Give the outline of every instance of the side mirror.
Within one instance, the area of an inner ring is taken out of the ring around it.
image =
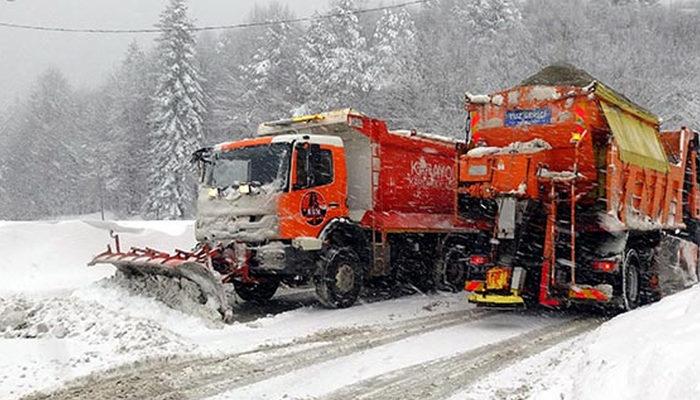
[[[202,148],[194,152],[191,157],[190,161],[192,164],[196,164],[197,172],[199,178],[199,182],[202,183],[204,182],[206,175],[207,165],[212,163],[212,158],[213,156],[211,147],[205,147],[207,148]]]

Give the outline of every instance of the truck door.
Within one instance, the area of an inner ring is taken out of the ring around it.
[[[345,161],[343,147],[314,143],[302,142],[295,144],[292,157],[291,188],[285,199],[281,204],[282,209],[280,215],[285,217],[280,221],[281,234],[284,238],[307,237],[317,237],[327,222],[335,218],[347,216],[348,212],[346,201],[347,195]]]

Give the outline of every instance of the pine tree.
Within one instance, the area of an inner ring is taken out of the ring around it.
[[[420,107],[420,99],[419,86],[421,82],[417,36],[415,24],[412,15],[404,8],[398,11],[386,10],[376,24],[376,28],[372,40],[370,54],[372,58],[368,71],[368,75],[373,85],[370,101],[370,108],[394,124],[403,127],[416,127],[414,116]]]
[[[36,218],[80,212],[85,195],[80,185],[82,154],[85,144],[77,122],[81,120],[74,93],[63,74],[55,68],[50,68],[39,76],[27,101],[24,105],[8,140],[8,152],[12,157],[7,161],[9,185],[14,198],[7,207],[11,209],[14,218]]]
[[[353,0],[333,0],[328,16],[317,15],[309,27],[303,40],[304,44],[300,50],[298,60],[294,62],[299,69],[298,75],[302,92],[305,97],[305,109],[314,110],[361,105],[372,86],[367,72],[370,62],[367,47],[367,42],[362,33],[360,22],[354,11],[357,9]]]
[[[193,25],[188,16],[185,0],[170,0],[157,25],[163,31],[158,40],[159,60],[158,88],[154,97],[154,109],[151,120],[155,130],[150,148],[153,162],[149,176],[150,192],[144,208],[148,216],[162,218],[180,218],[190,215],[194,207],[195,189],[196,185],[189,160],[192,152],[203,144],[203,117],[205,113],[204,94],[198,69],[195,63],[195,41],[191,33]]]
[[[295,54],[294,41],[294,28],[287,23],[279,23],[268,26],[261,36],[262,44],[252,57],[251,63],[242,66],[240,78],[247,90],[243,94],[241,99],[249,113],[247,123],[253,130],[255,125],[267,119],[279,118],[288,115],[295,102],[297,93],[295,89],[296,81],[293,68],[289,61],[293,59]],[[278,15],[280,19],[289,15]]]
[[[512,25],[513,22],[520,20],[521,16],[518,8],[512,0],[469,0],[454,7],[455,16],[459,19],[465,22],[465,27],[471,30],[472,36],[480,36],[491,35]]]
[[[612,4],[617,5],[621,5],[626,6],[624,5],[638,4],[642,6],[649,6],[656,5],[660,3],[660,0],[612,0]]]
[[[145,195],[144,190],[147,186],[148,153],[149,139],[148,117],[151,106],[151,94],[155,90],[149,60],[135,41],[129,45],[125,57],[104,91],[109,104],[106,111],[107,139],[103,146],[102,165],[100,177],[102,196],[107,199],[106,206],[113,211],[119,211],[131,215],[139,213]]]
[[[371,52],[373,59],[369,68],[369,75],[376,89],[381,89],[398,85],[415,78],[415,76],[406,76],[406,72],[410,75],[416,74],[415,67],[417,61],[417,42],[415,25],[411,15],[404,7],[397,12],[390,10],[385,10],[378,22],[373,36]]]
[[[220,93],[218,105],[222,121],[227,121],[229,132],[238,132],[243,135],[254,132],[260,122],[289,115],[290,111],[299,101],[296,72],[293,61],[297,53],[298,28],[287,23],[273,23],[265,27],[253,31],[249,41],[255,44],[255,48],[247,60],[232,71],[227,78]],[[265,7],[256,7],[249,22],[274,22],[294,18],[288,8],[274,2]]]

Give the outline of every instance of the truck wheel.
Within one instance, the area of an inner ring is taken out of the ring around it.
[[[360,262],[359,256],[350,248],[345,247],[330,250],[323,255],[319,263],[319,268],[315,277],[315,287],[317,295],[321,302],[326,306],[330,308],[346,308],[352,306],[356,301],[364,284],[364,271]]]
[[[622,285],[621,289],[623,301],[623,307],[625,311],[629,311],[638,307],[640,303],[640,262],[636,251],[630,248],[625,255],[621,271]]]
[[[234,281],[234,289],[239,297],[246,301],[266,301],[271,299],[274,295],[279,286],[280,282],[278,279],[272,278],[268,278],[255,283],[246,283]]]
[[[452,248],[445,254],[440,262],[436,263],[436,273],[435,280],[438,284],[438,289],[454,292],[458,292],[463,290],[466,276],[465,271],[466,266],[465,261],[467,257],[463,250],[456,248]]]

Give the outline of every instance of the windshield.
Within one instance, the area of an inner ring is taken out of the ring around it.
[[[205,179],[205,184],[214,187],[223,188],[240,185],[246,183],[258,186],[265,186],[269,185],[275,188],[286,188],[289,165],[289,154],[292,147],[287,143],[274,143],[266,145],[243,147],[220,153],[216,153],[212,159],[212,164]]]

